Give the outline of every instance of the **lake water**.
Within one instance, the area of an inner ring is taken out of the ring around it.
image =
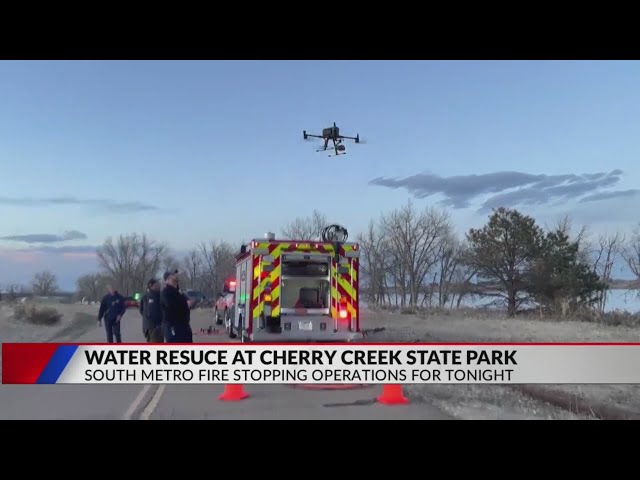
[[[625,310],[632,313],[640,313],[640,299],[636,291],[621,290],[617,289],[608,291],[607,302],[605,308],[606,311],[621,310]],[[487,306],[493,302],[496,298],[488,297],[483,297],[478,296],[474,297],[466,297],[461,304],[468,307],[476,307]],[[437,297],[433,299],[437,302]]]

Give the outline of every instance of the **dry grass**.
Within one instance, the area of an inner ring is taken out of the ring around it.
[[[3,300],[0,304],[0,336],[3,342],[37,342],[48,341],[51,337],[68,328],[78,318],[78,314],[82,314],[88,329],[94,325],[97,315],[98,307],[94,305],[71,305],[52,303],[15,303],[9,307]],[[36,314],[27,315],[35,307]]]
[[[483,420],[562,420],[593,419],[593,417],[582,416],[533,399],[506,386],[494,385],[464,385],[431,384],[427,385],[407,385],[406,390],[412,397],[422,398],[449,414],[460,419]]]
[[[370,337],[367,341],[380,342],[553,342],[557,343],[572,342],[640,342],[640,328],[633,326],[631,322],[614,326],[609,322],[582,321],[578,319],[564,321],[527,315],[510,318],[495,312],[470,309],[460,311],[436,312],[421,312],[415,315],[379,310],[367,310],[362,313],[363,328],[385,327],[385,331]],[[572,394],[588,403],[612,405],[640,413],[640,385],[546,385],[545,389]],[[428,392],[446,391],[459,386],[428,386]],[[477,385],[478,391],[497,391],[493,385]]]
[[[37,307],[34,305],[29,305],[19,304],[13,307],[13,315],[16,320],[24,320],[34,325],[39,325],[52,326],[59,323],[63,316],[54,308],[45,306]]]
[[[603,314],[594,310],[581,310],[565,318],[561,318],[557,315],[542,312],[534,308],[517,313],[516,319],[531,319],[543,322],[583,322],[616,327],[620,326],[632,328],[640,328],[640,313],[633,313],[622,310],[614,310]],[[503,311],[486,308],[476,308],[462,307],[458,309],[448,309],[436,307],[397,307],[385,305],[378,306],[372,305],[367,309],[376,312],[384,312],[405,315],[414,315],[426,317],[448,317],[478,319],[508,319],[507,314]]]

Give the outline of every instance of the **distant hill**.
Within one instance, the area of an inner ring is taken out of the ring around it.
[[[609,284],[610,289],[640,289],[640,280],[636,279],[637,280],[630,280],[612,279]]]

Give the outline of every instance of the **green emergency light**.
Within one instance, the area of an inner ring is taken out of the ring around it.
[[[133,298],[137,301],[138,300],[140,300],[141,296],[141,294],[139,293],[135,293]]]

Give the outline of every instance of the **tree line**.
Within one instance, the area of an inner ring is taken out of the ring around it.
[[[466,296],[492,297],[504,305],[511,316],[526,307],[534,307],[545,313],[565,317],[584,309],[594,310],[604,314],[615,265],[622,262],[636,278],[635,289],[640,288],[640,230],[634,231],[628,238],[618,233],[591,238],[585,226],[574,232],[568,216],[551,227],[542,228],[533,218],[514,209],[502,208],[493,210],[484,226],[471,229],[462,235],[457,234],[447,211],[431,207],[418,209],[410,200],[406,205],[370,221],[367,229],[355,238],[361,247],[361,294],[369,303],[405,307],[429,307],[459,308]],[[282,232],[290,238],[309,239],[317,238],[327,218],[316,210],[309,218],[297,218]]]
[[[4,287],[0,285],[0,295],[4,295],[7,300],[15,300],[27,296],[53,296],[59,292],[59,288],[56,275],[48,270],[44,270],[34,275],[29,285],[13,284],[8,284]]]
[[[126,296],[145,291],[148,280],[152,278],[159,278],[164,271],[176,269],[180,271],[180,288],[200,291],[210,299],[222,291],[225,280],[233,276],[235,272],[235,255],[239,249],[224,241],[215,240],[207,242],[202,242],[181,258],[177,258],[166,243],[149,238],[146,234],[131,233],[109,238],[96,250],[99,272],[86,274],[78,278],[76,286],[78,296],[91,301],[97,301],[104,295],[107,285],[111,284]]]
[[[470,296],[490,297],[504,304],[511,316],[524,308],[534,307],[554,315],[566,316],[583,309],[604,312],[616,265],[623,263],[636,278],[635,288],[640,290],[640,228],[627,236],[617,233],[592,237],[584,227],[575,230],[567,217],[551,227],[539,225],[535,219],[514,209],[500,208],[493,211],[483,226],[458,235],[447,211],[433,207],[418,208],[410,201],[405,205],[371,220],[367,228],[353,239],[361,245],[361,263],[360,272],[361,298],[372,304],[414,308],[423,307],[458,308]],[[223,290],[224,281],[234,275],[234,257],[241,246],[218,240],[202,242],[181,258],[177,258],[167,243],[154,240],[143,234],[132,233],[108,239],[97,249],[98,271],[81,276],[76,283],[77,297],[97,302],[104,294],[108,283],[127,296],[144,291],[148,278],[160,276],[164,270],[180,269],[182,287],[203,292],[210,299]],[[281,229],[280,238],[306,240],[318,239],[328,222],[324,214],[316,210],[308,217],[295,219]],[[30,289],[37,295],[52,295],[57,289],[55,275],[46,271],[35,276]]]

